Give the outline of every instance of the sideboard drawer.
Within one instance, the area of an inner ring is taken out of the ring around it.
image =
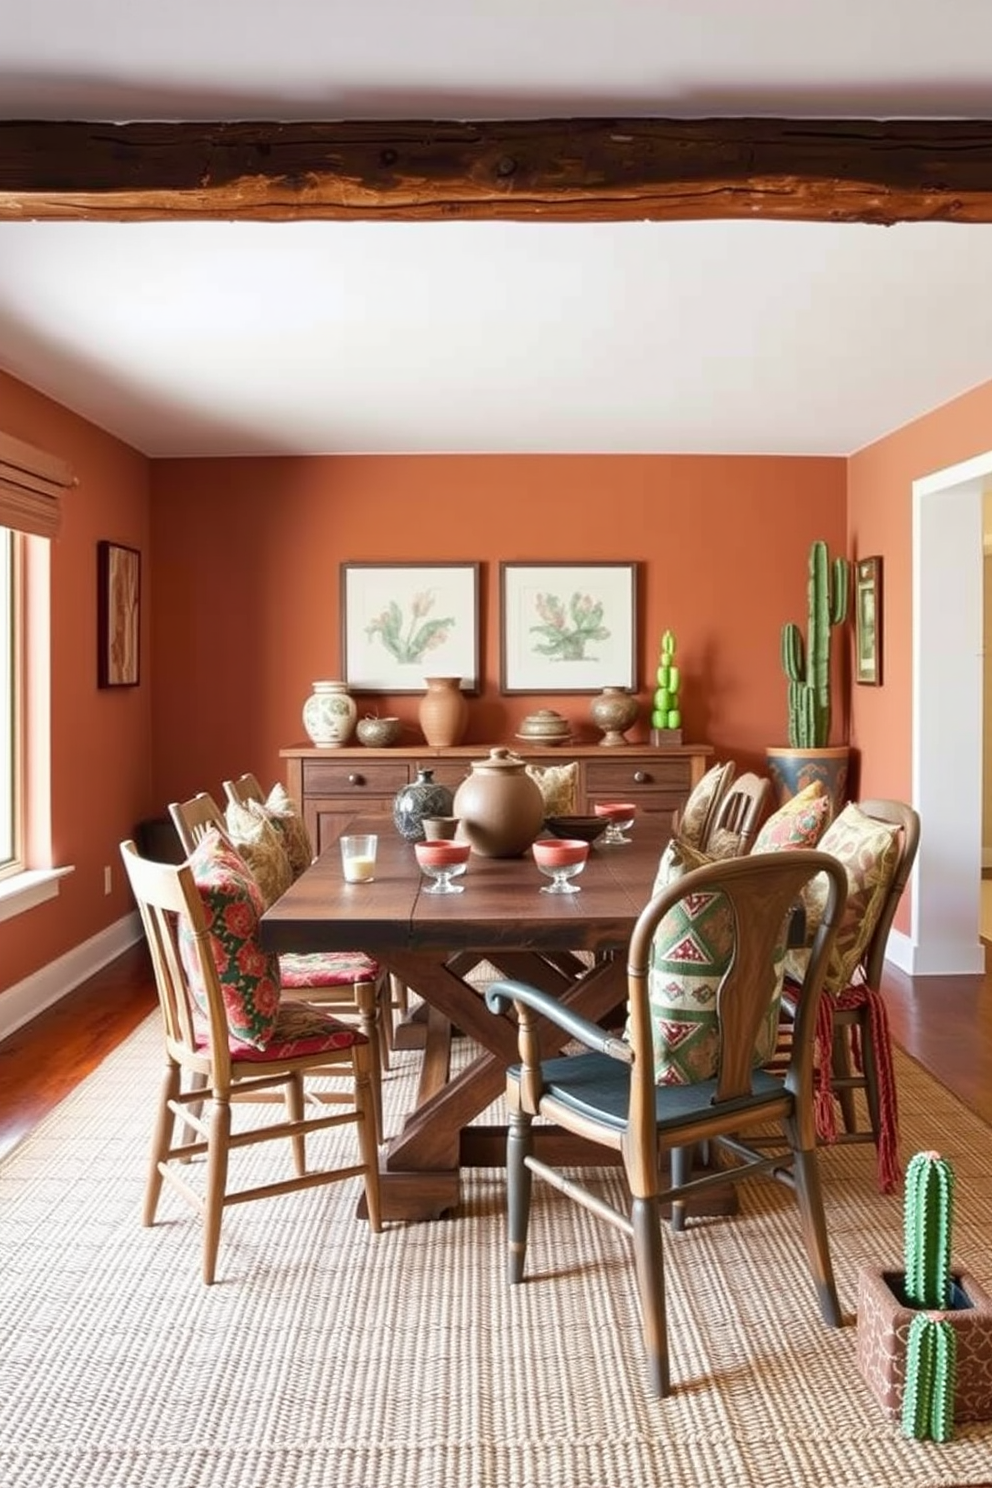
[[[338,795],[393,795],[411,779],[409,764],[403,760],[379,760],[334,759],[322,760],[307,759],[303,761],[303,797]]]
[[[691,786],[691,761],[687,758],[660,758],[655,761],[641,754],[635,759],[594,759],[586,761],[585,774],[587,795],[607,793],[618,795],[646,790],[675,793],[683,796],[687,795]]]

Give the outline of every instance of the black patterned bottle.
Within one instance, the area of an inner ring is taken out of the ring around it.
[[[399,833],[407,840],[413,842],[424,840],[423,819],[429,817],[448,816],[452,814],[453,794],[449,788],[434,781],[433,768],[418,768],[416,779],[401,788],[396,794],[393,804],[393,819]]]

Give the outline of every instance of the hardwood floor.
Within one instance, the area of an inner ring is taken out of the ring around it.
[[[155,1008],[156,1001],[150,963],[143,945],[132,948],[68,996],[0,1044],[0,1159]],[[992,975],[911,978],[889,967],[882,986],[896,1042],[981,1117],[992,1125]]]

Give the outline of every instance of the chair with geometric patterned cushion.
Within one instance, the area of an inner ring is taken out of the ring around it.
[[[202,1272],[205,1284],[214,1282],[224,1208],[250,1200],[361,1177],[371,1229],[382,1229],[376,1131],[371,1088],[372,1051],[364,1034],[316,1009],[280,1001],[277,959],[257,945],[257,925],[261,907],[257,888],[238,857],[215,831],[210,833],[195,853],[212,852],[213,866],[198,886],[192,864],[160,864],[141,857],[132,841],[121,843],[122,859],[138,906],[152,960],[163,1023],[166,1057],[143,1210],[143,1224],[153,1225],[163,1182],[169,1182],[203,1217]],[[296,1174],[232,1189],[228,1182],[232,1154],[244,1146],[289,1139]],[[307,1138],[320,1130],[355,1124],[358,1150],[354,1160],[337,1167],[307,1168]],[[234,1129],[231,1104],[235,1096],[260,1101],[282,1091],[285,1120]],[[305,1077],[316,1075],[348,1079],[348,1090],[321,1091],[320,1115],[306,1115],[315,1108],[303,1098]],[[197,1171],[204,1176],[202,1188],[193,1181]]]
[[[876,1146],[879,1187],[883,1193],[892,1192],[900,1181],[898,1108],[888,1020],[880,991],[887,942],[896,911],[916,859],[920,835],[920,819],[914,808],[897,800],[874,799],[848,804],[819,840],[818,848],[841,860],[848,877],[847,905],[826,973],[817,1034],[816,1118],[822,1141],[869,1142]],[[789,951],[782,1006],[785,1019],[794,1019],[800,998],[799,985],[807,952]],[[805,894],[808,934],[816,927],[822,888],[815,880]],[[859,1125],[855,1092],[863,1091],[867,1112],[867,1128]],[[836,1106],[840,1111],[844,1130],[838,1132]]]
[[[842,1320],[832,1270],[820,1185],[812,1101],[813,1037],[821,983],[846,892],[846,876],[836,860],[817,852],[797,851],[719,860],[687,873],[651,899],[635,925],[626,955],[630,1021],[624,1038],[578,1015],[553,994],[514,980],[498,980],[485,991],[486,1004],[494,1014],[516,1013],[519,1061],[507,1071],[506,1098],[510,1115],[507,1145],[508,1279],[513,1284],[523,1280],[533,1176],[538,1176],[625,1235],[632,1245],[651,1391],[662,1396],[669,1394],[661,1204],[684,1205],[696,1193],[761,1174],[784,1181],[798,1200],[806,1257],[824,1322],[838,1327]],[[660,1028],[653,1012],[652,991],[671,975],[672,966],[696,964],[701,938],[710,949],[711,1032],[690,1083],[665,1077],[657,1084]],[[789,910],[809,880],[821,871],[829,880],[828,900],[807,966],[788,1069],[782,1076],[761,1067],[760,1054],[775,1007]],[[534,1124],[539,1117],[615,1152],[622,1162],[630,1197],[621,1208],[577,1173],[553,1168],[553,1147],[537,1157]],[[719,1170],[664,1182],[663,1152],[689,1149],[708,1142],[722,1160]],[[542,1059],[544,1017],[583,1046],[581,1053]],[[781,1137],[774,1152],[749,1140],[774,1126]],[[662,925],[674,926],[676,916],[681,923],[662,956],[658,938]],[[563,1285],[575,1284],[574,1267],[557,1266]],[[690,1268],[691,1230],[677,1251]],[[782,1286],[793,1258],[782,1249]]]
[[[767,808],[771,795],[772,787],[770,779],[751,772],[746,772],[734,779],[719,801],[706,826],[700,846],[703,852],[713,857],[743,856],[748,853]]]
[[[816,846],[830,822],[832,807],[831,797],[822,781],[814,780],[772,813],[761,826],[751,846],[751,853],[757,853],[795,848]]]
[[[381,1135],[382,1006],[388,996],[385,972],[373,958],[359,951],[280,955],[278,959],[281,987],[285,998],[333,1009],[342,1018],[356,1017],[375,1054],[372,1076],[373,1092],[378,1129]],[[236,849],[260,889],[264,911],[292,882],[292,869],[278,831],[266,818],[230,802],[226,815],[207,792],[185,801],[169,803],[169,811],[183,847],[189,856],[212,828]]]

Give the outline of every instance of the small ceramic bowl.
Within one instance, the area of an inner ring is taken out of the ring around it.
[[[589,855],[589,843],[583,840],[551,838],[553,839],[539,839],[532,844],[532,852],[536,863],[541,867],[550,869],[563,867],[584,862]]]
[[[361,744],[370,747],[389,747],[399,740],[403,728],[400,718],[391,716],[386,717],[370,716],[359,720],[356,725],[356,734]]]
[[[414,847],[418,864],[422,867],[453,867],[467,862],[471,851],[470,844],[446,840],[427,840],[415,842]]]
[[[546,817],[545,827],[552,836],[559,839],[577,839],[592,843],[605,831],[608,825],[608,818],[600,815],[559,815]]]
[[[461,818],[457,816],[439,816],[437,817],[424,817],[421,822],[425,839],[429,841],[451,840],[455,838]]]

